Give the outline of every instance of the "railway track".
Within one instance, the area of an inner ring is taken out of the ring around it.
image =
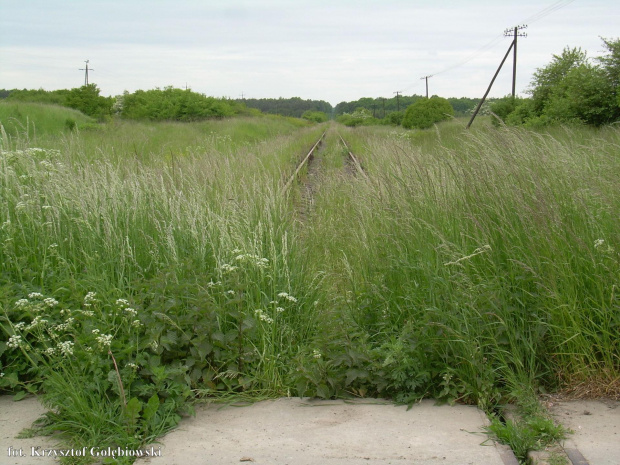
[[[284,187],[283,191],[285,194],[295,181],[297,178],[300,172],[312,159],[315,151],[322,143],[327,131],[324,131],[317,142],[314,145],[307,154],[298,165],[295,171]]]
[[[325,138],[327,131],[325,131],[297,166],[293,174],[286,183],[283,189],[284,194],[289,190],[296,180],[304,167],[308,167],[313,160],[316,151],[322,144]],[[368,177],[363,167],[357,157],[352,153],[343,137],[338,133],[338,137],[346,150],[348,155],[348,161],[355,167],[355,172],[367,179]]]

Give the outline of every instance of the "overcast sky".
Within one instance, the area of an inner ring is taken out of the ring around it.
[[[294,97],[323,100],[335,104],[364,97],[391,97],[396,90],[408,95],[425,93],[424,75],[435,75],[429,79],[430,93],[446,97],[481,97],[511,42],[502,36],[504,29],[528,22],[527,37],[518,40],[518,65],[517,92],[524,93],[536,68],[542,67],[567,46],[583,48],[591,56],[599,56],[603,49],[600,37],[620,38],[620,0],[201,0],[0,0],[0,88],[43,88],[47,90],[78,87],[84,83],[84,60],[90,60],[89,82],[96,83],[104,96],[168,86],[185,87],[208,95],[233,98]],[[490,96],[503,96],[511,92],[512,61],[507,61]]]

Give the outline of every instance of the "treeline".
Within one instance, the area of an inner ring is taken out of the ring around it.
[[[523,99],[507,97],[491,105],[489,110],[498,117],[493,121],[499,125],[498,118],[508,125],[543,126],[554,123],[584,123],[589,125],[598,126],[620,121],[620,39],[602,39],[605,50],[604,55],[589,60],[586,52],[578,48],[565,48],[560,55],[555,55],[549,64],[535,72],[528,92],[531,98]]]
[[[348,126],[371,125],[391,125],[402,126],[407,129],[424,129],[429,128],[434,124],[453,117],[455,112],[453,107],[448,100],[437,96],[434,96],[428,99],[424,97],[418,98],[404,110],[390,112],[385,118],[378,118],[366,108],[359,107],[350,113],[344,113],[336,117],[336,121]]]
[[[350,114],[360,109],[368,110],[374,118],[381,119],[387,118],[393,113],[404,112],[411,105],[426,97],[414,94],[410,96],[402,95],[398,97],[385,98],[383,97],[373,98],[365,97],[354,101],[346,102],[341,102],[334,108],[334,115],[337,117],[344,114]],[[479,100],[464,97],[462,98],[449,98],[447,99],[453,109],[456,116],[463,116],[471,113],[477,104]]]
[[[233,100],[211,97],[188,90],[178,89],[170,87],[145,91],[139,90],[132,93],[126,92],[118,97],[105,97],[100,95],[100,91],[94,83],[81,87],[68,90],[46,91],[42,89],[36,90],[0,89],[0,98],[6,101],[52,104],[73,108],[102,121],[115,115],[128,119],[159,121],[165,120],[172,121],[191,121],[210,118],[218,118],[246,114],[256,114],[257,112],[246,108],[243,104]]]
[[[304,100],[299,97],[287,98],[237,99],[236,103],[244,104],[249,108],[258,109],[263,113],[276,114],[285,116],[301,118],[307,112],[322,112],[329,116],[333,113],[333,108],[330,103],[320,100]]]

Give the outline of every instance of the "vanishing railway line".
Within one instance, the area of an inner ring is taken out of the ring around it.
[[[287,181],[283,189],[284,194],[288,191],[298,178],[304,167],[309,169],[315,158],[315,154],[322,146],[326,138],[327,131],[324,131],[320,137],[310,150],[299,163],[291,177]],[[339,133],[338,136],[348,155],[346,160],[355,168],[355,172],[367,179],[368,177],[362,165],[358,159],[349,148],[344,139]]]

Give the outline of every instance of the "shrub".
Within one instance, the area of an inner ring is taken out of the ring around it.
[[[448,101],[440,97],[434,96],[429,99],[419,100],[407,108],[401,125],[407,129],[417,128],[420,129],[430,128],[435,123],[448,119],[454,115],[454,110]]]

